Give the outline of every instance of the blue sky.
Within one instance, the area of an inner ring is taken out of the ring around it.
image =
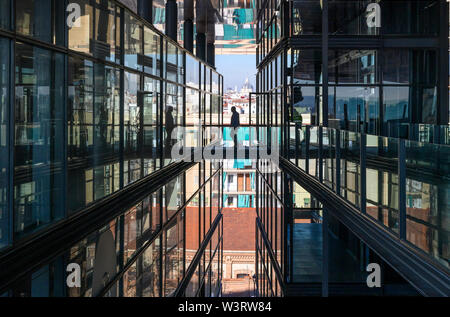
[[[256,90],[255,80],[256,70],[256,55],[216,55],[215,59],[217,71],[224,76],[224,88],[225,92],[228,88],[233,88],[237,85],[239,90],[244,83],[246,78],[248,77],[250,82]]]

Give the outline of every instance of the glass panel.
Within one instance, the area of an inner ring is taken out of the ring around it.
[[[178,177],[165,186],[165,195],[166,211],[165,220],[169,220],[181,207],[183,203],[183,195],[184,191],[183,190],[182,177]]]
[[[164,120],[164,127],[165,131],[164,138],[164,148],[165,158],[169,160],[172,158],[171,153],[173,145],[175,144],[177,140],[181,140],[181,135],[176,135],[177,130],[175,128],[183,125],[183,103],[182,105],[183,99],[179,97],[182,87],[170,83],[166,83],[166,104]],[[181,134],[182,130],[177,133]]]
[[[192,125],[199,124],[199,114],[200,110],[199,103],[199,93],[195,90],[191,89],[187,88],[189,89],[186,89],[186,125]]]
[[[93,119],[93,97],[94,85],[93,64],[91,61],[78,59],[79,58],[69,57],[68,78],[68,139],[68,157],[69,161],[82,158],[92,154],[93,138],[94,133],[93,128],[94,124]]]
[[[187,54],[186,57],[186,85],[195,88],[200,88],[200,84],[199,63],[196,59],[191,56]]]
[[[360,205],[361,181],[360,172],[360,135],[357,133],[345,131],[341,131],[341,181],[341,195],[357,207],[361,206]]]
[[[314,124],[317,113],[318,107],[321,107],[322,99],[322,88],[318,86],[317,87],[305,86],[294,86],[292,95],[293,109],[293,117],[294,121],[306,125]]]
[[[160,264],[159,245],[159,239],[157,239],[150,247],[145,250],[142,259],[142,279],[141,283],[142,293],[142,297],[159,297],[159,268]]]
[[[342,129],[361,132],[364,131],[371,133],[376,133],[379,123],[379,87],[331,87],[329,95],[330,99],[329,104],[329,112],[333,111],[335,114],[336,121],[339,121],[339,127]]]
[[[113,164],[105,164],[109,158],[119,152],[120,130],[120,75],[119,71],[101,64],[97,64],[93,67],[91,62],[69,57],[69,66],[68,135],[69,187],[74,189],[68,192],[69,210],[74,211],[97,199],[103,198],[119,189],[119,163]],[[87,166],[95,167],[89,169],[69,168],[73,164],[79,164],[81,160],[85,161]],[[93,86],[95,82],[95,96],[93,108]],[[88,163],[94,158],[94,163]]]
[[[371,135],[367,135],[366,144],[367,169],[366,172],[366,213],[385,226],[397,232],[399,227],[398,200],[398,139],[389,138]],[[388,172],[381,170],[375,165],[371,166],[371,162],[376,162],[381,160],[388,162],[390,167]]]
[[[95,86],[94,121],[95,126],[94,137],[94,146],[98,152],[104,155],[109,154],[118,153],[119,149],[120,135],[120,72],[114,68],[100,64],[95,64]]]
[[[383,82],[386,84],[412,84],[437,85],[438,67],[438,53],[434,50],[427,50],[415,49],[411,50],[405,49],[388,49],[383,51]]]
[[[191,201],[186,208],[186,228],[191,228],[186,233],[186,259],[185,268],[188,268],[193,258],[197,252],[200,244],[200,238],[199,223],[200,219],[199,210],[200,196],[198,193]]]
[[[137,278],[136,280],[137,275],[136,266],[136,262],[134,262],[131,266],[124,274],[122,278],[123,288],[123,296],[126,297],[136,297],[137,293],[136,285],[137,283]]]
[[[10,79],[10,41],[0,37],[0,249],[6,246],[10,243],[10,216],[10,210],[8,203],[8,196],[10,162],[9,155],[10,151],[9,144],[9,115],[10,101],[9,92],[11,80]]]
[[[138,92],[140,89],[140,76],[133,73],[125,72],[125,88],[124,123],[124,141],[125,139],[124,150],[126,152],[138,152],[139,142],[138,138],[141,132],[140,110],[140,106],[138,103]]]
[[[95,14],[96,24],[95,28],[96,30],[94,48],[94,56],[103,59],[110,61],[115,62],[116,58],[116,51],[115,46],[116,38],[116,34],[115,30],[116,26],[116,19],[115,14],[116,10],[114,2],[106,0],[96,0],[96,7]]]
[[[172,81],[177,82],[178,80],[178,64],[177,66],[178,60],[177,51],[178,51],[177,47],[173,44],[169,42],[167,42],[167,48],[166,71],[165,78]]]
[[[59,54],[17,42],[16,47],[16,89],[15,112],[15,168],[24,172],[25,178],[16,176],[15,181],[14,207],[15,215],[15,231],[20,236],[31,232],[64,216],[63,162],[63,145],[65,141],[61,138],[64,134],[63,108],[59,105],[63,104],[64,66],[64,56]]]
[[[124,46],[124,55],[125,66],[136,69],[142,70],[142,64],[141,60],[142,52],[142,34],[141,26],[137,19],[126,11],[125,14],[124,35],[125,33]]]
[[[437,35],[439,31],[439,18],[440,7],[439,0],[389,1],[384,0],[380,2],[381,8],[382,26],[384,34],[404,34],[408,35],[419,34]]]
[[[386,127],[388,135],[393,136],[398,136],[403,132],[396,130],[399,129],[399,124],[404,123],[410,122],[410,87],[383,87],[383,103],[384,123]]]
[[[450,250],[449,245],[449,234],[448,230],[450,218],[450,208],[449,204],[450,182],[448,176],[450,173],[450,146],[415,142],[411,141],[406,141],[406,162],[407,166],[406,173],[406,210],[407,214],[406,231],[407,240],[426,252],[438,260],[444,265],[449,267]]]
[[[160,55],[160,36],[154,32],[150,29],[144,26],[144,52],[145,56],[144,61],[144,70],[146,73],[158,76],[160,75],[160,68],[161,64]]]
[[[16,16],[16,30],[17,32],[25,35],[34,37],[39,40],[56,44],[63,45],[64,43],[64,24],[65,10],[63,1],[53,0],[15,0]],[[48,18],[50,17],[54,17],[54,19]]]
[[[93,154],[94,126],[93,117],[94,113],[93,108],[93,81],[94,77],[93,72],[93,65],[90,61],[69,57],[68,74],[68,161],[69,167],[76,162],[81,160],[85,160]],[[68,186],[73,189],[68,192],[68,203],[69,211],[74,211],[85,206],[93,201],[93,176],[92,169],[86,170],[69,168]]]
[[[68,37],[68,47],[73,50],[88,54],[92,53],[91,45],[91,41],[93,38],[94,32],[93,34],[94,27],[93,22],[93,9],[91,5],[89,0],[73,0],[72,2],[80,7],[80,17],[77,19],[73,19],[71,24],[69,24]]]
[[[292,7],[292,28],[291,32],[293,35],[322,34],[322,13],[321,2],[316,0],[294,0]]]
[[[350,84],[371,84],[379,82],[378,73],[378,51],[372,50],[330,50],[329,55],[329,83]]]
[[[159,117],[159,99],[160,81],[145,77],[144,81],[143,106],[143,135],[143,150],[145,163],[147,167],[144,171],[144,175],[148,175],[160,166],[159,162],[160,154],[159,146],[160,142],[160,134],[158,126],[160,120]]]
[[[140,230],[140,220],[142,207],[142,203],[140,203],[128,210],[124,217],[124,256],[123,260],[125,264],[129,262],[128,261],[135,253],[137,249],[138,245],[138,239],[141,233]]]
[[[379,17],[374,15],[369,15],[368,11],[370,10],[369,4],[374,3],[376,1],[368,0],[354,0],[350,1],[334,0],[329,2],[329,33],[335,35],[347,34],[350,35],[378,35],[380,29],[377,25],[377,23],[381,23]]]
[[[10,28],[11,18],[10,3],[12,2],[9,0],[0,0],[0,6],[2,9],[0,12],[0,28],[8,29]]]
[[[320,50],[308,50],[295,50],[293,54],[293,78],[292,80],[293,84],[318,84],[322,82],[322,54]]]
[[[180,245],[179,246],[180,239],[178,235],[178,225],[175,220],[172,225],[166,230],[164,235],[165,239],[165,243],[164,252],[165,256],[164,271],[164,296],[170,297],[176,289],[181,278],[180,274],[180,267],[183,263],[182,262],[182,255],[179,251]]]

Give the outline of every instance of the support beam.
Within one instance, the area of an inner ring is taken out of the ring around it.
[[[206,61],[206,34],[204,33],[197,33],[196,38],[196,56],[203,61]]]
[[[329,30],[328,9],[328,0],[323,0],[322,3],[322,78],[323,82],[322,99],[322,105],[323,103],[322,112],[322,118],[320,118],[320,110],[318,109],[317,119],[316,122],[321,123],[323,126],[328,127],[328,57],[329,38],[328,34]]]
[[[184,47],[189,51],[194,54],[194,43],[193,45],[194,37],[194,0],[184,0],[184,29],[183,27],[184,33]]]
[[[449,17],[449,3],[446,1],[440,1],[440,22],[439,55],[440,53],[439,60],[440,68],[439,75],[439,98],[440,102],[438,115],[437,118],[437,124],[442,125],[447,125],[449,122],[449,100],[448,96],[449,78],[449,62],[448,53],[449,29],[448,25]]]
[[[213,43],[207,43],[207,64],[208,62],[211,66],[215,67],[215,44]]]
[[[138,0],[138,14],[148,22],[151,23],[153,23],[153,0]]]
[[[197,31],[196,39],[196,55],[200,60],[206,61],[207,52],[206,54],[207,40],[206,35],[207,31],[208,13],[209,13],[208,6],[209,1],[195,1],[196,9],[196,33]]]
[[[178,20],[177,15],[177,4],[176,0],[167,0],[166,7],[166,35],[176,41],[177,39],[177,24]]]
[[[207,25],[207,61],[211,66],[215,67],[215,29],[214,16],[214,12],[213,10],[209,10]]]

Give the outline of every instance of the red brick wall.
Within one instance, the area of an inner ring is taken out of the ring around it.
[[[223,211],[224,237],[223,235],[224,251],[251,251],[255,250],[255,229],[256,209],[252,208],[224,208]]]

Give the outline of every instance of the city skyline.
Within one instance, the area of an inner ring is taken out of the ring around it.
[[[239,90],[244,85],[247,78],[249,79],[249,83],[254,87],[256,86],[255,55],[216,55],[216,68],[219,73],[223,74],[224,78],[224,87],[225,91],[230,88],[234,88],[237,86]],[[240,69],[240,71],[238,74],[235,70]],[[231,64],[234,67],[230,67]]]

